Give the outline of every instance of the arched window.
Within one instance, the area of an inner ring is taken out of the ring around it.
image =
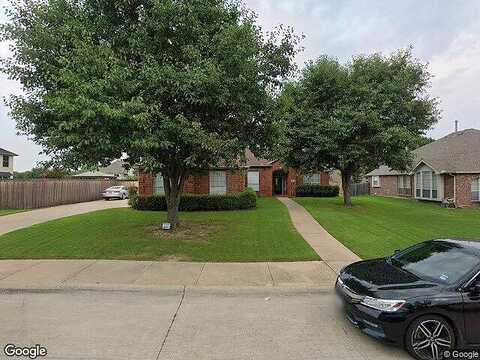
[[[471,197],[472,201],[480,201],[480,178],[477,178],[473,180],[471,186]]]

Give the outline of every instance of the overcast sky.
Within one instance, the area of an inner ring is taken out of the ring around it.
[[[328,54],[347,61],[354,54],[380,52],[387,54],[398,48],[404,48],[411,44],[414,48],[414,54],[424,62],[428,62],[430,71],[434,76],[431,93],[441,100],[442,118],[429,135],[435,138],[445,135],[454,130],[454,120],[459,120],[460,128],[480,128],[477,112],[480,106],[480,20],[480,1],[430,0],[377,1],[371,0],[245,0],[246,5],[257,13],[259,22],[266,31],[279,24],[292,25],[297,33],[303,33],[306,37],[302,44],[306,49],[295,59],[301,68],[306,60],[315,58],[322,54]],[[8,116],[8,109],[2,104],[0,108],[0,146],[21,155],[16,159],[15,166],[17,171],[29,169],[40,159],[38,152],[42,150],[26,138],[16,135],[15,124]],[[21,92],[19,85],[6,79],[3,73],[0,77],[0,96]],[[8,55],[8,45],[0,42],[0,56]],[[2,9],[0,21],[5,21],[5,16]],[[7,0],[0,0],[2,7],[7,4]]]

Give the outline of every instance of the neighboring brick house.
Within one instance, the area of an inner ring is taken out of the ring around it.
[[[480,130],[468,129],[452,133],[440,139],[421,147],[414,151],[414,165],[411,170],[402,172],[393,170],[386,166],[382,166],[366,175],[371,187],[371,194],[377,195],[409,197],[421,200],[436,201],[442,201],[446,199],[452,199],[457,207],[480,207]]]
[[[296,187],[300,184],[306,183],[324,185],[329,185],[329,174],[326,172],[319,172],[309,175],[303,175],[292,168],[285,168],[281,162],[277,160],[271,160],[256,158],[252,152],[247,150],[245,154],[246,158],[246,164],[239,169],[234,170],[221,166],[213,167],[197,175],[190,176],[186,181],[184,187],[184,192],[188,193],[203,194],[222,194],[243,191],[247,186],[255,190],[259,196],[287,196],[291,197],[296,195]],[[164,193],[162,174],[154,174],[139,172],[139,195],[144,196]]]

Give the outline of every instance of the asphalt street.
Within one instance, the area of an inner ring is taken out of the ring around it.
[[[410,359],[403,351],[377,342],[362,334],[348,323],[335,303],[335,296],[331,290],[268,288],[195,288],[173,287],[169,288],[134,290],[69,290],[65,289],[45,290],[5,290],[0,293],[0,344],[2,351],[0,358],[8,358],[3,353],[4,346],[8,343],[23,347],[39,344],[47,349],[46,359],[166,359],[170,360],[209,359],[318,359],[379,360]]]

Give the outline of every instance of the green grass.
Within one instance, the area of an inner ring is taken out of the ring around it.
[[[400,249],[428,239],[454,237],[480,239],[480,210],[472,209],[450,209],[442,208],[436,203],[419,202],[403,199],[364,196],[353,198],[353,208],[343,208],[343,198],[296,198],[328,232],[361,257],[366,258],[380,257],[392,254],[395,249]]]
[[[237,262],[244,261],[285,261],[318,260],[318,256],[293,227],[286,207],[275,198],[259,198],[257,209],[236,211],[210,212],[188,212],[180,213],[181,226],[176,233],[166,235],[159,227],[165,219],[165,212],[137,211],[129,208],[104,210],[92,213],[74,216],[36,225],[0,236],[0,258],[19,259],[34,258],[161,260]]]
[[[0,216],[8,215],[25,211],[26,210],[20,209],[0,209]]]

